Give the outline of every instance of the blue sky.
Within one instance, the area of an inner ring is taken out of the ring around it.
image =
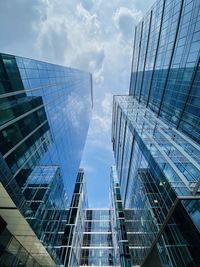
[[[89,201],[90,207],[106,207],[109,203],[108,197],[110,176],[110,167],[114,162],[112,153],[111,134],[111,124],[112,98],[113,94],[127,94],[129,87],[134,27],[153,3],[155,0],[111,0],[32,0],[0,0],[0,34],[1,38],[0,47],[0,52],[14,54],[77,68],[92,72],[93,76],[94,104],[93,114],[81,166],[85,168]]]

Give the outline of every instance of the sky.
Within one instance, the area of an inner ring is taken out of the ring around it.
[[[81,165],[85,170],[89,203],[89,207],[109,207],[109,199],[110,168],[114,163],[111,139],[112,105],[112,99],[114,94],[128,94],[130,78],[133,43],[134,26],[141,20],[143,16],[153,4],[154,0],[0,0],[0,52],[22,56],[76,68],[91,72],[93,76],[94,108]]]

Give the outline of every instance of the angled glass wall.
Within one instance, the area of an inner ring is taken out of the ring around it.
[[[56,264],[60,264],[59,251],[55,248],[63,243],[59,234],[61,221],[66,222],[66,210],[71,200],[87,133],[93,103],[92,96],[92,85],[91,74],[65,67],[11,55],[0,54],[0,167],[0,181],[19,210],[29,223],[39,239],[54,259]]]

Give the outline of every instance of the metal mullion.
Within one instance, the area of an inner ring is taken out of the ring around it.
[[[162,26],[164,14],[165,6],[165,1],[167,0],[164,0],[163,3],[162,13],[160,22],[160,26],[158,36],[156,51],[154,61],[152,73],[151,79],[150,83],[149,90],[147,98],[146,108],[148,106],[150,97],[152,82],[153,82],[153,78],[155,69],[156,62],[158,51],[160,39]]]
[[[6,158],[16,149],[24,142],[30,137],[37,131],[45,124],[49,121],[46,120],[42,123],[30,133],[23,139],[19,142],[11,149],[5,154],[3,156],[4,160]]]
[[[200,149],[198,145],[191,139],[190,139],[184,134],[179,131],[175,128],[172,127],[171,129],[179,136],[192,146],[197,150],[200,152]],[[154,119],[158,122],[167,130],[170,128],[167,126],[166,125],[162,120],[156,117]],[[150,110],[148,110],[148,113],[152,114],[151,115],[155,116],[155,114]]]
[[[173,214],[178,204],[181,200],[200,200],[200,196],[178,196],[173,203],[165,219],[165,220],[161,226],[161,227],[150,248],[141,265],[141,267],[143,267],[145,263],[145,262],[148,258],[156,245],[159,240],[165,229],[165,228],[169,222],[172,217]]]
[[[118,166],[119,161],[118,163],[119,159],[119,150],[120,144],[119,140],[120,142],[121,128],[121,124],[122,112],[119,108],[120,112],[120,118],[119,125],[118,130],[119,128],[118,134],[118,138],[116,140],[117,144],[118,142],[117,151],[117,155],[116,159],[117,165]]]
[[[116,117],[115,124],[114,131],[115,145],[117,142],[117,130],[118,124],[119,110],[119,104],[116,104],[116,109],[115,110],[116,114],[115,119]],[[115,150],[116,148],[118,146],[115,146]]]
[[[167,162],[172,168],[174,171],[185,185],[189,190],[191,190],[189,186],[189,182],[188,181],[185,177],[177,167],[175,164],[162,149],[163,148],[159,146],[161,145],[158,145],[154,139],[146,133],[147,135],[151,141],[155,146]],[[170,180],[169,182],[171,183]]]
[[[133,136],[131,148],[130,160],[129,165],[127,177],[126,189],[125,190],[124,200],[126,200],[128,188],[128,185],[130,177],[130,172],[132,163],[133,153],[135,142],[135,136]],[[127,201],[124,201],[124,205],[125,207],[125,202]]]
[[[134,38],[133,49],[132,54],[132,58],[131,71],[130,80],[129,91],[129,95],[131,95],[131,91],[132,79],[133,65],[135,53],[135,48],[136,38],[137,26],[135,27]]]
[[[182,110],[178,121],[176,127],[176,129],[178,129],[180,125],[181,120],[186,108],[189,98],[191,94],[191,92],[193,88],[193,86],[196,76],[200,62],[200,56],[199,54],[195,70],[193,72],[193,77],[192,77],[188,92],[186,100],[184,104],[184,106]]]
[[[200,165],[185,151],[180,145],[173,141],[171,137],[166,134],[161,128],[158,124],[157,127],[157,129],[166,139],[170,143],[189,161],[198,169],[200,170]],[[150,122],[145,118],[144,117],[145,122],[151,126]],[[156,125],[155,126],[156,128]]]
[[[187,157],[187,160],[191,162],[199,171],[200,169],[200,165],[188,154],[187,153],[180,145],[174,142],[171,138],[172,137],[167,136],[167,134],[162,131],[160,127],[158,127],[159,132],[175,147],[186,159]]]
[[[118,118],[118,104],[116,98],[116,96],[113,96],[113,106],[112,121],[112,135],[111,137],[112,141],[116,141],[116,131]],[[115,148],[116,146],[116,142],[115,143]]]
[[[174,171],[186,186],[190,191],[189,182],[187,180],[179,170],[174,163],[162,149],[156,142],[153,138],[154,137],[150,136],[146,131],[146,134],[149,139],[155,146],[158,150],[168,163],[173,169]],[[132,124],[130,120],[129,118],[130,123]],[[135,129],[134,125],[133,128]],[[138,135],[140,136],[139,133]],[[141,136],[140,138],[142,139]]]
[[[138,69],[140,60],[140,56],[141,46],[142,40],[143,30],[143,26],[144,22],[142,21],[141,31],[140,36],[139,47],[138,51],[139,49],[138,54],[137,62],[136,71],[136,76],[134,84],[134,94],[133,94],[135,98],[136,94],[135,96],[136,90],[137,79],[138,73]]]
[[[13,178],[15,178],[17,174],[22,170],[20,169],[24,169],[23,168],[30,159],[31,158],[33,157],[33,154],[34,156],[39,149],[45,142],[48,138],[47,136],[36,149],[24,163],[17,171],[13,176]]]
[[[146,65],[146,60],[148,51],[149,41],[151,27],[152,17],[152,11],[151,9],[150,18],[149,25],[149,29],[147,39],[147,43],[146,47],[145,58],[143,67],[142,80],[140,90],[139,98],[139,102],[140,102],[142,90],[144,78],[144,74]]]
[[[25,117],[38,110],[42,108],[43,107],[45,106],[43,104],[23,114],[18,117],[14,118],[14,119],[9,121],[1,126],[0,127],[0,131],[7,127],[8,126],[16,122]]]
[[[121,160],[120,174],[119,178],[120,176],[120,178],[119,182],[121,182],[122,170],[124,160],[124,156],[125,144],[126,136],[127,126],[128,128],[127,123],[127,119],[125,122],[125,126],[123,127],[126,129],[122,132],[124,132],[123,141],[122,147],[122,151],[121,155],[122,153]]]
[[[162,94],[160,103],[157,114],[158,118],[160,116],[161,108],[162,106],[165,93],[168,81],[169,74],[171,69],[172,62],[175,51],[176,44],[178,36],[179,28],[182,15],[183,7],[184,0],[182,0],[181,3],[179,15],[178,21],[176,29],[175,38],[173,44],[172,51],[170,59],[168,68],[167,73],[165,80],[165,81]]]
[[[64,84],[66,85],[66,82],[61,82],[63,83],[57,83],[45,85],[29,89],[24,89],[9,93],[2,94],[0,95],[0,99],[3,98],[12,96],[20,94],[34,91],[41,90],[45,88],[51,87],[54,86],[58,86]]]

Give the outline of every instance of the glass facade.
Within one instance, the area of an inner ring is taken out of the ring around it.
[[[158,0],[147,14],[135,28],[132,66],[129,96],[114,96],[113,111],[112,134],[113,148],[126,226],[128,241],[133,264],[145,267],[167,267],[192,266],[196,267],[200,265],[199,249],[200,245],[200,164],[199,160],[200,152],[199,142],[200,138],[200,101],[199,51],[200,35],[200,2],[196,0]]]
[[[140,23],[136,26],[135,32],[133,58],[130,88],[130,95],[133,95],[139,102],[143,103],[157,114],[157,115],[177,129],[183,132],[198,143],[200,142],[200,123],[199,119],[200,115],[200,101],[199,78],[200,69],[199,65],[200,21],[200,5],[199,0],[158,0]]]
[[[30,208],[26,213],[26,219],[34,230],[40,241],[46,247],[50,254],[59,255],[56,247],[61,246],[63,235],[59,233],[61,232],[65,224],[64,220],[66,219],[66,198],[62,179],[61,179],[59,167],[57,166],[46,166],[36,166],[28,178],[22,189],[24,195]]]
[[[84,170],[80,169],[78,174],[70,207],[67,217],[66,225],[64,229],[63,238],[62,244],[61,255],[63,266],[68,267],[68,266],[73,267],[78,267],[80,259],[83,239],[84,226],[84,222],[85,210],[88,206],[87,198],[86,185],[84,174]]]
[[[86,209],[85,212],[84,230],[83,235],[82,252],[81,250],[80,266],[114,266],[114,253],[112,233],[111,226],[111,209]]]
[[[0,53],[0,181],[19,210],[29,223],[37,237],[45,248],[45,253],[49,252],[57,264],[60,264],[60,260],[58,248],[62,243],[62,237],[59,233],[66,222],[66,210],[71,200],[89,125],[90,116],[93,104],[92,95],[92,81],[91,74],[74,69],[25,58]],[[5,219],[2,213],[0,209],[0,215]]]
[[[145,264],[151,255],[151,251],[156,254],[160,253],[162,265],[157,266],[185,266],[192,264],[191,266],[198,266],[200,259],[196,252],[200,244],[199,225],[200,212],[199,179],[200,175],[199,160],[199,149],[196,143],[175,129],[173,129],[156,116],[152,111],[143,104],[138,102],[133,96],[116,96],[114,100],[113,143],[115,157],[117,164],[121,192],[124,208],[128,210],[125,214],[132,218],[132,230],[131,247],[133,261],[135,265],[150,266]],[[188,218],[188,228],[194,235],[187,236],[185,233],[186,229],[180,225],[180,216]],[[176,240],[171,238],[164,232],[168,230],[174,239],[173,232],[175,230],[178,236]],[[125,130],[120,132],[124,124]]]
[[[111,169],[111,173],[110,194],[110,199],[112,210],[111,222],[114,248],[114,266],[118,266],[119,265],[122,267],[132,267],[130,249],[127,232],[127,223],[125,220],[125,213],[124,215],[125,210],[123,206],[122,200],[121,198],[120,187],[117,175],[116,167],[112,165]]]
[[[112,206],[110,209],[92,209],[88,208],[86,185],[84,174],[84,170],[80,169],[78,174],[76,183],[74,188],[74,192],[70,207],[68,211],[66,211],[67,215],[66,224],[61,233],[63,242],[59,250],[63,266],[67,267],[92,266],[120,266],[118,241],[116,237],[115,220],[114,210]],[[127,267],[129,265],[122,265]],[[124,240],[120,241],[124,243]],[[128,249],[127,245],[125,249]],[[121,255],[123,255],[122,251]]]

